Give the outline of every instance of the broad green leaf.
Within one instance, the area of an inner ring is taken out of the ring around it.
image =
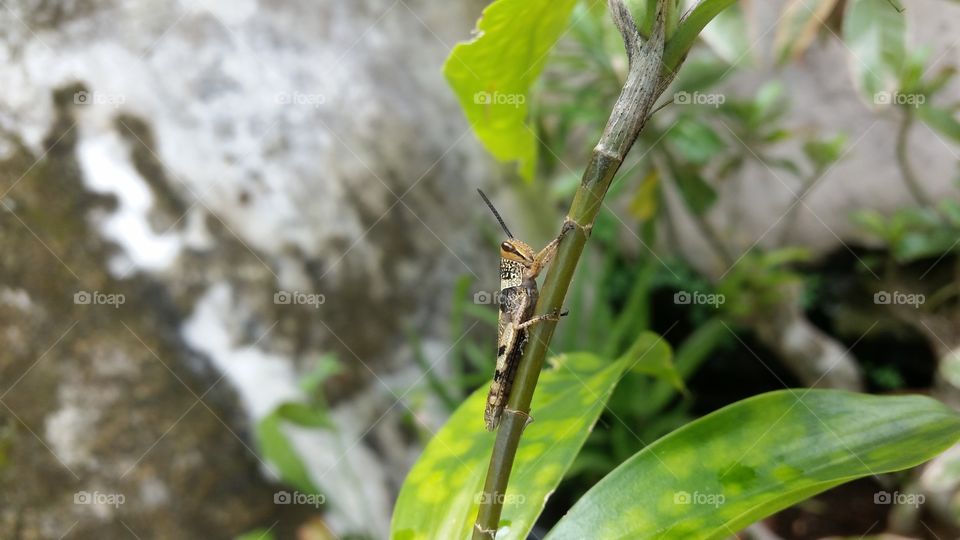
[[[778,26],[775,41],[775,46],[777,61],[781,63],[800,57],[807,49],[813,41],[836,5],[837,0],[790,0],[784,11]]]
[[[628,363],[626,359],[611,363],[592,354],[576,353],[552,358],[553,367],[542,372],[530,410],[534,420],[524,431],[504,501],[501,527],[510,526],[510,538],[525,538],[541,511],[546,499],[558,484],[582,446]],[[446,538],[459,539],[468,537],[476,515],[495,434],[485,432],[482,419],[487,390],[482,388],[469,397],[454,413],[446,424],[429,443],[402,486],[393,516],[391,537],[397,540]]]
[[[313,483],[306,467],[282,430],[283,421],[278,414],[273,413],[261,419],[256,428],[256,435],[260,452],[269,463],[276,467],[282,480],[298,489],[307,493],[319,493],[318,489]]]
[[[488,150],[500,161],[519,161],[521,175],[528,180],[533,178],[536,159],[535,133],[526,125],[529,92],[542,70],[548,54],[565,29],[576,0],[496,0],[485,9],[477,26],[475,40],[455,45],[446,61],[443,71],[476,135]]]
[[[722,11],[736,2],[736,0],[702,0],[680,21],[676,30],[666,43],[663,58],[664,70],[668,73],[676,71],[694,44],[704,28]]]
[[[635,454],[586,493],[548,534],[547,540],[595,538],[721,539],[766,516],[830,488],[856,478],[900,470],[920,464],[953,445],[960,437],[960,416],[941,403],[923,396],[884,397],[839,391],[798,389],[773,392],[740,401],[684,426]]]
[[[906,25],[904,16],[887,0],[850,0],[845,9],[843,24],[843,39],[850,51],[849,64],[854,75],[855,81],[862,89],[869,99],[877,100],[877,93],[895,91],[899,77],[905,58],[905,41]]]

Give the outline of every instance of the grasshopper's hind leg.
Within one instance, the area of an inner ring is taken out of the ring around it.
[[[524,329],[537,323],[545,321],[559,321],[561,317],[567,315],[569,311],[554,311],[554,312],[542,315],[535,316],[519,324],[517,328],[520,329]]]

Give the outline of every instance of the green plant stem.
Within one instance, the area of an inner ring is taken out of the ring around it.
[[[909,131],[912,126],[914,118],[913,114],[905,108],[903,108],[903,117],[898,130],[896,141],[896,158],[901,174],[903,180],[911,195],[919,205],[931,208],[935,207],[929,195],[925,192],[913,171],[909,160],[908,139]]]
[[[645,124],[654,103],[668,83],[660,74],[664,47],[664,11],[669,0],[658,0],[655,26],[650,38],[643,42],[635,23],[622,0],[609,0],[610,7],[614,21],[623,37],[629,61],[629,73],[600,140],[593,151],[567,216],[576,227],[561,240],[557,254],[547,272],[536,309],[537,314],[553,313],[560,310],[591,229],[607,191],[624,158]],[[529,337],[495,441],[473,534],[474,540],[493,539],[498,527],[504,498],[514,460],[524,428],[530,420],[530,404],[556,326],[555,322],[547,321],[531,326]]]

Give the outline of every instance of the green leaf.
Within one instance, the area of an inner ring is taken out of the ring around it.
[[[256,437],[260,448],[260,452],[269,463],[276,467],[282,480],[302,491],[309,493],[319,493],[318,489],[313,483],[306,467],[282,430],[283,421],[278,414],[274,413],[265,416],[256,426]]]
[[[949,137],[954,143],[960,143],[960,121],[958,121],[950,110],[929,105],[922,105],[917,110],[917,116],[926,124],[931,128],[942,135]]]
[[[542,373],[533,399],[531,413],[535,420],[526,428],[514,463],[509,487],[505,495],[501,524],[510,526],[510,538],[525,538],[539,515],[548,496],[556,487],[579,451],[627,365],[626,361],[610,362],[586,353],[576,353],[552,358],[553,368]],[[469,537],[476,514],[495,434],[484,431],[482,418],[487,390],[483,388],[475,392],[456,410],[447,423],[429,443],[402,486],[393,516],[391,538],[404,540]]]
[[[784,9],[780,24],[778,26],[775,41],[776,56],[779,64],[799,57],[805,52],[817,35],[820,29],[835,7],[837,0],[816,0],[812,3],[807,0],[790,0],[788,4]]]
[[[840,134],[832,138],[814,139],[808,141],[804,143],[803,150],[807,157],[818,171],[824,170],[835,162],[841,157],[846,146],[847,140],[846,135]]]
[[[899,80],[899,75],[905,59],[905,41],[906,25],[904,16],[887,0],[852,0],[846,5],[843,23],[843,39],[852,54],[849,63],[857,82],[869,99],[874,100],[877,93],[894,91]]]
[[[669,343],[661,336],[653,332],[646,331],[642,333],[636,341],[622,358],[629,363],[629,369],[635,372],[653,376],[668,383],[681,392],[687,393],[683,379],[673,362],[673,352]]]
[[[714,129],[704,122],[682,117],[677,122],[667,133],[667,138],[688,161],[697,164],[703,164],[727,148],[724,140],[718,135]]]
[[[902,262],[909,262],[929,258],[935,258],[957,247],[957,232],[944,226],[930,230],[922,231],[908,231],[898,238],[893,250],[895,257]]]
[[[704,28],[721,12],[728,7],[734,4],[736,0],[702,0],[681,20],[676,30],[666,43],[663,58],[664,69],[668,74],[676,71],[694,44]]]
[[[851,217],[852,222],[859,226],[869,234],[889,242],[889,229],[886,221],[883,215],[874,210],[861,210],[853,213]]]
[[[738,3],[720,12],[716,16],[701,32],[701,37],[718,56],[730,65],[747,66],[752,62],[750,52],[751,48],[750,35],[747,23],[742,8]]]
[[[676,184],[684,201],[692,212],[697,215],[703,215],[715,201],[717,197],[716,191],[709,185],[699,173],[696,167],[680,165],[673,172]]]
[[[318,406],[313,406],[297,402],[287,402],[277,407],[273,413],[281,419],[302,427],[323,428],[330,428],[334,426],[327,413],[324,409]]]
[[[643,222],[654,218],[658,213],[660,206],[660,177],[657,169],[652,169],[641,182],[631,201],[628,209],[631,215],[639,221]]]
[[[920,464],[953,445],[960,437],[960,416],[941,403],[923,396],[883,397],[839,391],[802,389],[773,392],[740,401],[680,428],[635,454],[586,493],[547,535],[548,540],[595,538],[721,539],[766,516],[827,489],[856,478],[900,470]]]
[[[720,82],[732,72],[730,66],[718,61],[715,55],[708,52],[704,54],[699,54],[690,58],[684,63],[683,68],[678,74],[673,87],[678,92],[684,91],[690,93],[712,87]]]
[[[485,9],[476,29],[478,37],[472,41],[456,44],[446,61],[443,71],[476,135],[488,150],[500,161],[519,161],[521,175],[529,181],[533,177],[536,159],[536,146],[534,133],[526,123],[529,91],[541,72],[549,52],[566,27],[576,0],[496,0]]]
[[[331,377],[342,372],[342,367],[335,355],[327,353],[323,355],[319,358],[311,371],[301,379],[300,386],[306,393],[311,394],[320,392],[325,381]]]

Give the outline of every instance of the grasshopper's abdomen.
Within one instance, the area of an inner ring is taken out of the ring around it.
[[[499,424],[504,409],[507,403],[528,337],[527,328],[518,328],[520,324],[530,318],[536,305],[538,294],[536,283],[533,279],[522,279],[517,286],[507,287],[501,290],[498,335],[497,361],[493,379],[488,395],[485,413],[485,423],[488,430],[493,431]],[[501,277],[503,282],[504,268],[501,264]]]

